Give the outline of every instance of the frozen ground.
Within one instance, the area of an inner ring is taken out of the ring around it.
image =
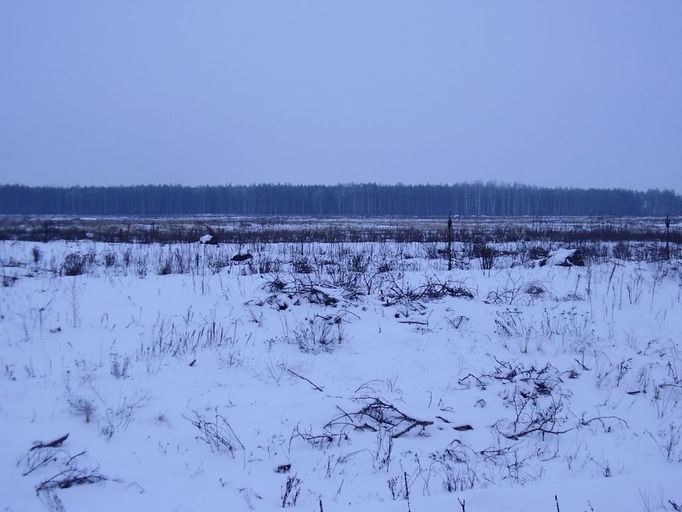
[[[637,262],[608,258],[582,266],[557,266],[571,253],[557,251],[540,267],[541,251],[507,252],[484,271],[485,259],[456,258],[452,272],[433,248],[416,244],[275,244],[249,247],[253,258],[237,264],[230,257],[246,248],[231,246],[0,242],[3,283],[0,297],[0,508],[10,511],[57,510],[204,510],[407,511],[682,511],[682,270],[678,262]]]
[[[161,217],[145,216],[101,216],[95,217],[32,215],[0,215],[0,239],[44,242],[54,240],[84,240],[123,243],[151,243],[195,242],[211,229],[220,243],[291,242],[371,242],[393,240],[404,242],[440,242],[445,238],[446,218],[386,217],[321,217],[265,215],[261,216],[207,215]],[[552,240],[570,243],[581,241],[666,241],[665,219],[658,217],[537,217],[533,216],[511,217],[476,217],[455,217],[453,227],[456,239],[477,243],[525,240]],[[682,217],[672,217],[669,241],[681,244],[680,231]]]

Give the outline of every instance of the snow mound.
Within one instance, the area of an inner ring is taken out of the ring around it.
[[[566,267],[577,266],[584,266],[584,261],[582,253],[579,249],[557,249],[559,250],[552,251],[547,258],[540,261],[539,266],[543,266],[547,265],[552,266],[562,266]]]

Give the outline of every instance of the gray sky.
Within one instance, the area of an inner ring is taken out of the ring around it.
[[[267,182],[316,183],[361,182],[446,183],[477,180],[552,185],[682,189],[682,0],[467,1],[339,0],[94,1],[0,0],[0,183],[105,185],[151,183],[213,184]]]

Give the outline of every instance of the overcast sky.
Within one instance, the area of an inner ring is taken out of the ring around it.
[[[682,0],[465,1],[339,0],[94,1],[0,0],[0,183],[106,185],[152,183],[213,184],[267,182],[316,183],[360,182],[447,183],[478,180],[546,185],[682,189]]]

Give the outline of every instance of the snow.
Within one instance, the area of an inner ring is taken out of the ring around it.
[[[0,505],[5,510],[99,510],[276,510],[285,505],[299,511],[352,511],[458,510],[475,511],[537,511],[560,510],[674,510],[672,503],[682,504],[682,446],[681,271],[678,263],[602,260],[582,267],[536,266],[511,256],[499,257],[490,273],[475,259],[448,273],[446,260],[429,258],[420,244],[262,244],[249,247],[254,260],[235,264],[230,256],[247,248],[189,244],[130,246],[88,242],[35,244],[0,241],[0,263],[7,285],[0,289],[0,465]],[[104,480],[61,488],[49,484],[77,473]],[[82,274],[65,276],[68,253],[70,264],[82,262]],[[37,442],[48,443],[69,434],[60,447],[31,449]],[[556,248],[553,257],[570,252],[570,248]]]
[[[566,265],[571,263],[566,263],[568,259],[574,256],[576,250],[570,249],[566,249],[564,248],[553,251],[549,256],[547,260],[547,264],[552,265]]]

